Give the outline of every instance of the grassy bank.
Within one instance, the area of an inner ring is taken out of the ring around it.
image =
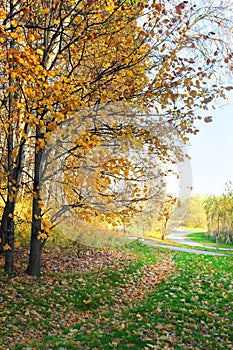
[[[209,349],[231,349],[232,306],[233,301],[232,284],[232,259],[228,257],[214,257],[167,251],[154,247],[148,247],[140,243],[134,243],[123,251],[83,251],[77,256],[75,251],[64,254],[62,252],[43,255],[44,273],[39,279],[27,277],[22,273],[24,266],[18,266],[18,276],[10,281],[1,274],[1,328],[0,333],[1,341],[0,349],[102,349]]]
[[[211,236],[209,236],[208,237],[207,232],[196,232],[194,233],[188,234],[187,237],[188,238],[198,243],[205,244],[211,246],[216,247],[216,238]],[[219,247],[222,248],[233,248],[233,243],[231,244],[226,244],[222,242],[219,242]]]

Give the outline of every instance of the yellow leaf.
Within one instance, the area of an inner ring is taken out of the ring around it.
[[[13,79],[16,78],[17,74],[15,72],[11,72],[10,74]]]
[[[20,243],[17,239],[15,242],[15,246],[16,248],[20,247]]]
[[[15,20],[11,20],[10,23],[12,26],[16,27],[17,25],[17,21]]]
[[[36,52],[38,53],[36,54],[43,55],[43,50],[39,49],[38,48]]]
[[[7,11],[3,10],[0,10],[0,19],[5,19],[8,15]]]
[[[4,246],[4,251],[11,250],[11,246],[10,248],[9,244],[6,243]]]
[[[10,93],[14,91],[15,91],[15,87],[11,86],[9,86],[8,90]]]
[[[6,83],[8,81],[8,77],[6,76],[2,79],[2,83]]]
[[[29,40],[34,41],[35,39],[35,35],[33,34],[29,34],[28,36]]]
[[[11,32],[10,34],[11,38],[16,39],[18,36],[18,34],[14,32]]]
[[[19,45],[23,43],[23,42],[22,38],[18,37],[17,40],[17,42]]]
[[[44,148],[45,146],[45,141],[41,138],[39,138],[36,143],[37,143],[36,151],[38,151]]]
[[[124,325],[123,323],[116,328],[119,330],[123,330],[125,328],[125,324]],[[128,346],[128,345],[127,344],[127,346]]]

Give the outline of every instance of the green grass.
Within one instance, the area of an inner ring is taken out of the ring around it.
[[[188,238],[198,243],[205,244],[211,246],[216,247],[216,241],[215,237],[207,236],[207,233],[205,232],[195,232],[197,233],[192,233],[187,235],[187,239]],[[219,247],[222,248],[233,248],[233,244],[226,244],[222,242],[219,242]]]
[[[232,274],[233,263],[230,257],[208,256],[168,251],[155,247],[151,248],[135,241],[126,250],[126,257],[96,271],[76,272],[67,271],[55,273],[47,273],[38,280],[19,275],[12,281],[1,275],[0,287],[4,287],[1,297],[2,319],[0,334],[2,341],[0,349],[55,349],[98,349],[102,350],[117,349],[206,349],[211,350],[232,348],[233,295]],[[175,264],[176,270],[171,269],[170,273],[164,273],[162,269],[167,265],[171,256]],[[156,275],[151,268],[155,263],[159,263]],[[139,294],[145,289],[151,290],[145,295]],[[163,281],[157,284],[157,273]],[[154,289],[148,287],[154,282]]]

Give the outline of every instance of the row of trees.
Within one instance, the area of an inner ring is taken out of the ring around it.
[[[221,196],[216,196],[212,195],[207,197],[204,201],[204,207],[206,214],[207,218],[207,222],[208,232],[211,236],[216,236],[216,242],[217,248],[220,239],[226,243],[233,243],[233,194],[232,183],[227,183],[225,191]]]
[[[194,195],[188,199],[186,199],[184,205],[186,205],[187,210],[186,211],[184,216],[182,219],[181,224],[186,227],[196,229],[206,229],[207,227],[207,221],[206,214],[203,203],[204,203],[207,198],[207,196],[205,195],[198,194]]]
[[[102,0],[46,0],[36,1],[0,0],[0,6],[0,101],[0,144],[1,169],[0,173],[2,213],[0,226],[1,248],[5,255],[5,271],[12,275],[14,266],[16,208],[19,198],[31,201],[31,218],[26,221],[31,227],[30,257],[27,272],[32,275],[40,274],[41,250],[49,235],[51,227],[64,220],[67,213],[72,212],[72,218],[79,216],[81,220],[92,221],[96,216],[112,224],[117,220],[125,220],[146,207],[149,200],[153,206],[164,185],[151,192],[151,183],[163,178],[169,167],[160,166],[184,159],[186,153],[179,145],[188,142],[188,133],[196,133],[195,120],[202,117],[197,113],[208,108],[209,103],[231,88],[227,82],[232,69],[231,33],[232,29],[232,2],[207,0],[203,6],[200,2],[194,5],[186,1],[180,2],[176,0],[141,2]],[[130,114],[124,104],[116,114],[113,108],[107,113],[100,107],[111,102],[132,103]],[[53,162],[47,155],[52,154],[59,167],[60,175],[54,172],[54,166],[48,166],[42,182],[45,165]],[[51,150],[50,145],[57,142],[58,133],[64,152],[56,158],[57,147]],[[61,194],[61,204],[56,215],[56,196],[50,201],[50,191]],[[111,152],[122,156],[105,159],[106,141]],[[123,195],[124,189],[130,187],[127,198]],[[51,186],[51,177],[58,185]],[[123,139],[124,145],[123,149],[118,145]],[[105,210],[107,201],[113,204]],[[212,120],[208,115],[204,121]],[[51,141],[51,135],[55,135],[55,140]],[[157,127],[162,122],[162,128]]]

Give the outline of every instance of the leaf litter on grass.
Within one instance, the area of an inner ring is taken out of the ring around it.
[[[4,288],[1,297],[1,307],[2,321],[0,330],[2,342],[0,349],[24,349],[34,341],[37,347],[46,336],[55,337],[64,331],[71,342],[75,331],[73,327],[78,323],[83,325],[83,335],[87,332],[91,321],[96,326],[103,327],[106,320],[104,314],[112,309],[117,315],[131,304],[144,298],[148,292],[154,289],[164,277],[174,271],[174,265],[169,254],[157,253],[159,262],[149,265],[144,263],[133,254],[128,254],[118,250],[92,250],[86,249],[80,252],[65,253],[61,251],[45,252],[42,262],[44,272],[40,278],[31,277],[24,274],[26,252],[20,248],[16,265],[17,276],[9,281],[4,275],[1,279],[0,286]],[[116,322],[114,328],[119,329],[124,326]]]
[[[34,279],[20,275],[8,283],[4,280],[7,286],[4,296],[5,323],[3,323],[2,337],[4,344],[10,344],[8,349],[26,349],[29,344],[32,349],[66,350],[71,349],[102,350],[117,349],[121,350],[130,348],[147,350],[154,349],[226,350],[232,348],[232,309],[233,305],[232,274],[232,260],[228,257],[215,257],[176,252],[164,253],[156,248],[140,247],[140,251],[129,250],[128,254],[118,251],[82,251],[79,267],[69,271],[73,261],[79,261],[71,254],[65,255],[63,264],[62,254],[59,255],[60,262],[46,254],[45,274],[39,279]],[[7,350],[6,346],[1,349]]]

